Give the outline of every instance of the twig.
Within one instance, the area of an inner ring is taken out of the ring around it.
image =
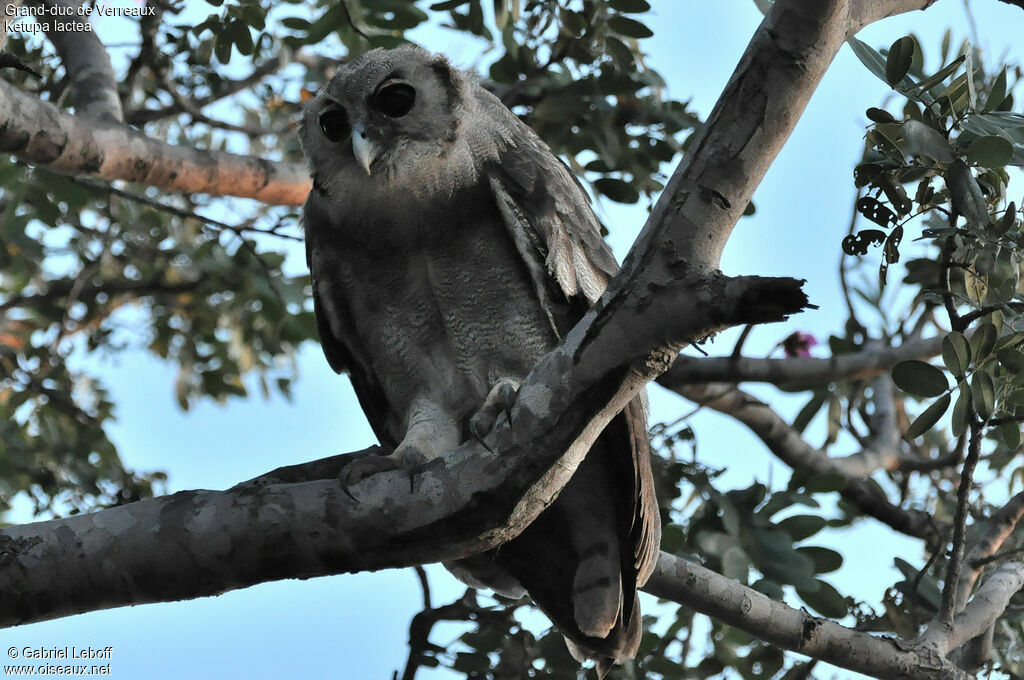
[[[149,197],[120,189],[110,185],[77,177],[72,177],[72,181],[100,192],[106,192],[156,209],[184,219],[194,219],[212,227],[231,232],[240,238],[246,233],[269,235],[297,242],[303,242],[302,237],[281,233],[276,227],[269,229],[260,229],[253,227],[233,225],[211,218],[189,210],[170,205]]]
[[[420,583],[423,595],[424,609],[432,609],[431,595],[431,591],[427,573],[422,565],[415,565],[413,569],[417,576]]]
[[[939,620],[951,626],[956,613],[957,594],[964,558],[964,541],[966,530],[966,518],[968,510],[968,501],[981,446],[981,426],[976,420],[971,420],[968,451],[964,464],[957,494],[957,508],[953,528],[952,546],[942,596]]]
[[[944,242],[939,265],[939,285],[943,292],[943,303],[950,320],[951,329],[962,332],[966,327],[955,306],[950,283],[950,273],[953,266],[951,259],[955,248],[955,237],[949,235]],[[952,224],[955,228],[956,214],[951,216]]]

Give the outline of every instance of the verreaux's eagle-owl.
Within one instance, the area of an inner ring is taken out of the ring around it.
[[[421,48],[407,47],[374,51],[346,64],[305,108],[300,136],[315,183],[303,210],[319,335],[329,363],[338,372],[347,371],[375,434],[395,452],[376,460],[376,467],[410,467],[444,454],[472,435],[482,436],[536,361],[554,346],[601,294],[617,266],[582,187],[547,145],[469,74]],[[636,589],[648,579],[658,555],[660,524],[651,471],[643,403],[636,399],[609,424],[554,504],[518,537],[489,553],[446,565],[460,580],[519,597],[524,588],[558,627],[576,658],[596,658],[600,672],[636,654],[642,628]]]

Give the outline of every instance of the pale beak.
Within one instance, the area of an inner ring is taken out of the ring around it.
[[[378,154],[378,149],[375,143],[368,138],[364,127],[361,123],[352,126],[352,144],[354,155],[358,163],[366,172],[369,176],[371,173],[371,165]]]

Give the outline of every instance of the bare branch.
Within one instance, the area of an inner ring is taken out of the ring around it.
[[[719,357],[703,358],[680,356],[672,368],[658,379],[658,383],[675,392],[685,385],[713,382],[768,382],[790,389],[810,389],[842,380],[870,378],[887,372],[900,361],[911,359],[923,359],[938,355],[941,350],[941,337],[921,340],[912,340],[895,347],[872,348],[856,353],[840,355],[825,359],[802,357],[779,359],[760,359],[744,357]]]
[[[957,492],[957,505],[953,528],[952,543],[945,581],[942,593],[941,607],[938,618],[943,624],[950,625],[957,610],[957,588],[960,583],[964,557],[967,524],[968,502],[974,479],[974,474],[980,455],[982,433],[980,425],[972,415],[969,431],[968,451],[963,467]]]
[[[912,645],[851,630],[829,620],[813,616],[803,610],[798,610],[698,565],[662,552],[655,571],[644,590],[659,597],[683,604],[776,646],[882,679],[949,680],[969,680],[971,676],[958,669],[926,645]]]
[[[216,151],[206,151],[171,145],[148,138],[124,126],[76,118],[0,80],[0,151],[9,152],[26,162],[42,166],[59,173],[79,176],[88,175],[110,179],[125,179],[170,191],[191,192],[247,197],[275,204],[299,205],[303,202],[312,184],[305,167],[299,164],[282,163]]]

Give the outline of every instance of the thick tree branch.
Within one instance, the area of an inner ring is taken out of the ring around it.
[[[127,180],[172,191],[254,198],[268,203],[297,205],[303,202],[311,186],[307,171],[303,165],[276,162],[217,151],[205,151],[163,143],[146,137],[122,125],[99,122],[75,117],[0,80],[0,152],[8,152],[22,160],[64,174]]]
[[[406,472],[377,474],[343,490],[336,475],[337,458],[318,464],[316,471],[330,475],[327,479],[312,477],[308,468],[302,482],[280,483],[299,468],[282,469],[225,492],[193,491],[66,519],[14,527],[0,534],[0,592],[8,594],[8,606],[0,614],[0,625],[10,625],[118,605],[210,595],[268,580],[367,570],[448,560],[493,548],[515,536],[554,500],[605,425],[643,385],[631,363],[655,370],[648,358],[662,337],[630,334],[626,329],[653,327],[684,339],[703,336],[718,326],[785,312],[779,301],[791,301],[796,312],[804,300],[796,281],[755,278],[727,279],[719,275],[700,280],[701,288],[676,300],[649,300],[651,313],[663,318],[671,307],[675,324],[651,326],[633,306],[601,307],[591,315],[599,332],[575,329],[566,343],[547,355],[523,383],[509,421],[502,420],[488,441],[489,450],[477,442],[466,443],[416,476],[412,488]]]

